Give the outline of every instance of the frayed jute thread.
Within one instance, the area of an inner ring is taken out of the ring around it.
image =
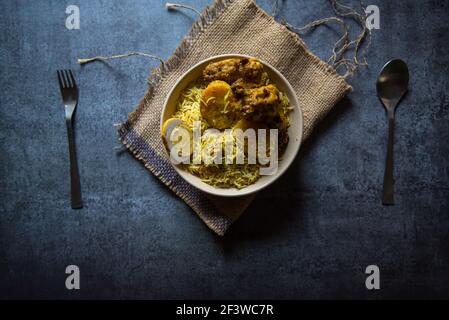
[[[272,15],[275,20],[277,19],[280,13],[280,9],[282,6],[282,4],[283,0],[274,0],[273,6],[272,9]]]
[[[165,6],[168,10],[175,10],[178,8],[182,8],[187,9],[193,11],[199,15],[201,15],[201,12],[193,7],[194,6],[184,5],[186,4],[171,3],[167,2]]]
[[[109,56],[97,56],[90,58],[78,58],[77,61],[80,65],[82,65],[95,61],[105,61],[113,59],[118,59],[133,56],[143,56],[148,57],[152,59],[158,60],[163,64],[165,63],[161,57],[146,53],[138,52],[129,52],[129,53],[113,55]]]
[[[359,2],[360,4],[361,13],[347,6],[340,3],[336,0],[330,0],[331,3],[336,14],[342,17],[350,17],[359,24],[362,29],[361,33],[359,34],[357,38],[349,43],[348,46],[354,45],[354,54],[353,58],[356,65],[361,65],[368,66],[365,54],[369,48],[371,43],[371,31],[366,25],[366,21],[367,17],[365,9],[366,7],[362,1]],[[363,62],[359,62],[358,57],[359,50],[363,42],[366,37],[368,37],[368,42],[366,46],[362,55]]]
[[[109,56],[97,56],[90,58],[80,58],[76,61],[81,65],[83,65],[95,61],[103,61],[128,57],[133,56],[143,56],[160,61],[163,66],[164,60],[160,57],[152,54],[141,52],[129,52],[129,53],[113,55]],[[172,3],[167,2],[165,6],[168,10],[175,10],[179,8],[187,9],[192,11],[201,16],[201,12],[191,6],[182,4]]]
[[[118,146],[114,146],[113,149],[117,154],[120,153],[121,153],[127,149],[125,145],[121,144],[123,145]],[[115,123],[112,125],[116,128],[120,128],[122,125],[122,123]]]
[[[291,30],[297,33],[302,33],[306,31],[321,25],[329,23],[334,22],[342,26],[343,30],[343,36],[334,44],[332,56],[328,59],[328,63],[334,64],[338,61],[341,54],[343,53],[341,49],[337,50],[338,47],[342,42],[345,46],[349,41],[349,29],[342,19],[335,17],[327,17],[329,18],[324,18],[313,21],[309,23],[302,27],[297,27],[289,23],[282,18],[281,23]]]
[[[361,13],[350,7],[342,4],[336,0],[329,0],[337,17],[329,17],[316,20],[309,23],[302,27],[297,27],[281,19],[281,23],[285,25],[289,29],[297,33],[302,33],[319,26],[331,23],[336,23],[342,26],[343,34],[334,45],[331,56],[328,61],[337,70],[343,67],[346,69],[346,73],[342,76],[345,78],[354,75],[360,66],[367,66],[368,64],[366,60],[365,54],[369,47],[371,42],[371,32],[366,25],[366,19],[365,6],[362,1],[360,1]],[[360,26],[362,30],[355,40],[349,40],[349,26],[342,18],[351,18]],[[273,11],[273,14],[279,15],[282,2],[282,0],[275,0]],[[368,39],[368,43],[362,53],[362,62],[359,61],[359,51],[366,36]],[[354,53],[351,59],[346,58],[345,54],[349,51],[352,46],[354,49]]]

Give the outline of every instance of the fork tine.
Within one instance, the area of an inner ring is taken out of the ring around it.
[[[64,84],[60,70],[57,70],[57,73],[59,85],[61,90],[64,88]]]
[[[69,86],[65,77],[64,70],[60,70],[60,72],[63,84],[64,84],[64,88],[68,88]]]
[[[64,78],[66,82],[68,88],[72,88],[73,87],[70,81],[67,70],[63,70]]]
[[[73,87],[76,87],[77,85],[72,72],[71,69],[68,70],[70,77]]]

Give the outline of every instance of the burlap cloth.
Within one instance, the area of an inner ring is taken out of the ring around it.
[[[127,121],[120,126],[118,132],[120,141],[154,174],[176,194],[184,200],[213,231],[223,236],[231,224],[243,213],[255,196],[248,196],[233,198],[220,198],[203,193],[186,182],[176,173],[166,154],[160,135],[160,116],[164,101],[168,93],[178,78],[192,66],[202,60],[214,55],[229,53],[247,54],[264,60],[279,70],[288,80],[295,90],[303,112],[304,122],[303,138],[307,139],[316,125],[335,105],[343,97],[351,90],[344,78],[337,74],[333,68],[312,54],[299,37],[277,22],[256,5],[253,0],[218,0],[205,10],[171,57],[160,67],[154,70],[149,79],[149,89],[134,112],[130,113]]]

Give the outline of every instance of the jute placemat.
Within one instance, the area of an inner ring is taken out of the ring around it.
[[[157,177],[188,204],[209,227],[219,235],[224,235],[231,224],[243,213],[255,196],[249,196],[234,198],[220,198],[203,193],[186,182],[176,173],[166,154],[160,135],[160,116],[164,101],[178,78],[192,66],[202,60],[214,55],[229,53],[237,53],[250,55],[266,61],[279,70],[288,80],[295,90],[302,108],[304,119],[304,131],[303,136],[306,140],[316,125],[335,105],[343,97],[351,90],[344,78],[337,74],[333,68],[312,54],[298,36],[276,21],[255,4],[254,0],[217,0],[207,9],[200,16],[174,53],[161,67],[154,69],[149,79],[149,89],[134,112],[130,113],[127,121],[119,126],[118,132],[120,141]]]

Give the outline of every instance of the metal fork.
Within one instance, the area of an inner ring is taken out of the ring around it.
[[[65,110],[65,116],[68,136],[70,159],[71,189],[71,207],[74,209],[78,209],[83,207],[81,192],[80,181],[76,156],[73,125],[73,116],[75,112],[78,100],[78,88],[71,70],[58,70],[57,72],[58,80]]]

